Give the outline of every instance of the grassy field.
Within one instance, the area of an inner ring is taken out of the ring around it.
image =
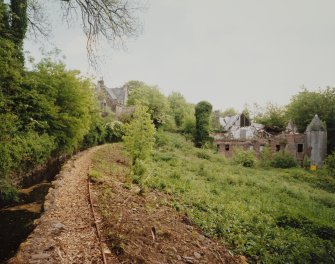
[[[173,205],[176,209],[185,212],[197,224],[201,227],[208,236],[223,238],[224,242],[236,253],[247,255],[252,262],[275,263],[335,263],[335,179],[327,177],[322,177],[299,168],[289,169],[274,169],[246,168],[230,164],[225,158],[208,150],[197,149],[180,135],[160,132],[157,136],[156,148],[153,156],[153,160],[145,164],[144,168],[137,169],[137,175],[133,175],[134,181],[143,186],[158,189],[171,194],[176,198]]]
[[[247,256],[249,262],[270,263],[335,263],[335,179],[314,174],[299,168],[289,169],[277,169],[247,168],[233,165],[222,156],[209,150],[197,149],[181,135],[160,132],[157,136],[156,145],[152,160],[134,168],[135,173],[128,176],[141,187],[141,194],[147,188],[154,188],[170,194],[173,198],[171,205],[177,210],[187,214],[208,236],[220,238],[227,246],[233,252]],[[107,168],[108,158],[104,162],[99,155],[96,159]]]

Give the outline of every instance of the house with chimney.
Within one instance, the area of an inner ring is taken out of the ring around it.
[[[127,107],[128,95],[128,88],[125,86],[118,88],[110,88],[106,86],[103,80],[99,80],[97,84],[95,93],[100,105],[100,109],[102,116],[106,116],[113,113],[117,117],[121,117],[122,115],[131,114],[134,110],[133,106]]]

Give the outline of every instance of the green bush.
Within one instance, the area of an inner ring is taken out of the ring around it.
[[[3,202],[18,201],[19,198],[18,195],[17,189],[10,184],[7,179],[4,179],[0,178],[0,204]]]
[[[244,167],[254,167],[256,163],[256,157],[254,151],[250,150],[235,149],[234,154],[232,160],[234,164],[241,165]]]
[[[147,171],[147,167],[144,161],[142,160],[137,159],[135,162],[134,167],[133,165],[133,169],[132,171],[135,176],[141,176]]]
[[[159,148],[162,147],[166,146],[170,142],[167,133],[164,133],[160,128],[155,135],[155,146]]]
[[[303,168],[308,169],[309,169],[311,165],[311,161],[306,155],[303,160]]]
[[[284,151],[280,151],[274,155],[273,159],[271,162],[271,166],[277,168],[291,168],[299,166],[296,160],[293,156],[288,153]]]
[[[107,123],[106,126],[105,131],[106,129],[106,141],[109,142],[117,142],[121,141],[125,133],[125,127],[123,123],[118,121],[114,121],[114,122]]]
[[[105,143],[106,137],[106,131],[105,127],[102,122],[103,121],[94,121],[91,125],[89,132],[85,135],[82,145],[83,149],[95,146],[100,144]]]
[[[195,129],[196,125],[195,118],[192,116],[187,116],[184,121],[182,128],[182,133],[188,136],[189,139],[193,139],[195,133]]]
[[[262,167],[267,168],[271,166],[272,156],[272,154],[270,149],[268,146],[264,147],[263,152],[262,150],[259,156],[259,165]]]
[[[331,153],[333,154],[328,155],[325,161],[325,168],[329,175],[333,177],[335,177],[335,152]]]
[[[33,170],[39,164],[46,162],[51,156],[55,156],[72,153],[80,148],[82,144],[90,146],[100,140],[96,135],[84,137],[92,130],[97,128],[91,125],[93,118],[96,114],[93,98],[93,87],[90,81],[81,77],[79,71],[68,71],[61,62],[54,62],[49,58],[43,59],[40,63],[33,65],[33,69],[29,71],[23,70],[23,64],[19,62],[11,44],[0,39],[0,46],[0,163],[0,200],[8,200],[13,195],[15,188],[11,186],[11,180],[10,175]]]
[[[203,159],[210,160],[211,158],[211,156],[204,150],[200,150],[202,151],[198,151],[196,154],[198,158]]]

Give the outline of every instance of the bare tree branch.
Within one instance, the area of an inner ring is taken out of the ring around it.
[[[46,14],[43,5],[37,0],[28,0],[27,16],[28,24],[28,29],[29,35],[33,35],[35,39],[39,39],[41,37],[45,39],[47,39],[48,38],[51,31],[51,26],[48,21],[48,20],[45,15]]]
[[[95,52],[98,44],[101,37],[105,38],[114,47],[119,47],[124,45],[124,40],[130,37],[133,37],[137,35],[139,29],[139,25],[137,16],[137,12],[143,9],[135,1],[121,0],[69,0],[62,3],[67,7],[65,11],[68,16],[73,11],[81,10],[80,11],[82,22],[83,30],[87,38],[87,50],[90,63],[94,65],[96,62]]]
[[[96,66],[97,60],[97,49],[101,39],[106,39],[113,48],[123,47],[126,39],[137,36],[140,26],[137,14],[145,8],[136,1],[142,2],[146,0],[52,0],[59,2],[63,11],[63,19],[70,26],[76,22],[76,18],[80,18],[84,34],[86,35],[87,39],[86,47],[89,61],[91,65]],[[45,0],[28,0],[28,12],[29,32],[35,36],[48,37],[50,30],[49,24],[47,23],[46,14],[43,4]]]

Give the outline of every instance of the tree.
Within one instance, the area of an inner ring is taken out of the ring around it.
[[[269,102],[265,108],[265,112],[259,113],[254,117],[254,121],[258,123],[262,124],[268,129],[274,130],[279,132],[285,130],[288,121],[286,117],[286,108],[270,103]]]
[[[230,107],[226,109],[221,113],[221,115],[222,117],[231,116],[237,115],[238,114],[236,110],[237,109],[232,108],[234,107]]]
[[[220,117],[222,116],[222,112],[221,114],[220,110],[215,110],[214,112],[213,110],[210,121],[211,130],[214,132],[222,132],[223,130],[223,128],[221,124],[220,123]]]
[[[150,86],[142,82],[131,81],[125,84],[126,86],[130,83],[134,84],[128,98],[128,105],[142,105],[147,106],[149,112],[155,126],[157,128],[164,124],[167,121],[170,110],[169,102],[166,97],[159,91],[158,87],[154,86]]]
[[[172,94],[168,96],[168,100],[170,105],[170,112],[174,120],[177,127],[180,128],[182,127],[185,121],[186,117],[190,115],[194,115],[194,106],[186,102],[185,98],[181,94],[177,92],[173,92]]]
[[[144,160],[148,158],[151,154],[154,146],[155,140],[155,128],[148,112],[148,108],[145,106],[138,105],[133,115],[133,120],[126,126],[125,131],[125,135],[123,136],[124,144],[126,148],[132,157],[133,165],[135,164],[137,160]]]
[[[304,132],[306,128],[316,114],[320,117],[321,120],[325,122],[327,126],[328,140],[328,153],[335,149],[335,88],[327,87],[325,90],[311,91],[304,89],[296,95],[292,97],[290,102],[287,107],[287,119],[291,119],[297,126],[300,132]]]
[[[96,46],[100,38],[102,37],[109,41],[114,46],[122,45],[125,38],[135,36],[138,30],[138,26],[137,11],[141,9],[136,3],[136,1],[120,0],[58,0],[63,11],[63,18],[70,24],[76,21],[73,17],[79,15],[81,19],[81,23],[83,31],[87,38],[87,50],[91,64],[95,62],[95,57],[94,55]],[[45,0],[11,0],[6,13],[2,18],[2,24],[7,25],[6,31],[6,35],[10,38],[17,44],[19,49],[22,48],[22,44],[28,27],[30,32],[42,34],[43,36],[47,35],[48,22],[44,14]],[[7,5],[1,0],[0,5]]]
[[[196,124],[195,139],[195,143],[197,147],[201,147],[205,145],[206,141],[207,143],[209,139],[210,123],[210,119],[212,111],[212,106],[209,102],[203,101],[201,101],[196,105],[195,110]]]

